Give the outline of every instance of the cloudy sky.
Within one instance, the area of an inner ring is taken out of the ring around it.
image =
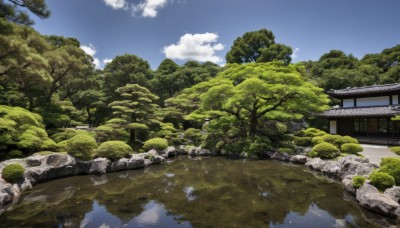
[[[400,0],[46,0],[53,15],[49,19],[41,20],[36,18],[34,28],[44,34],[52,34],[78,38],[86,52],[94,56],[96,65],[101,68],[116,56],[127,53],[134,54],[148,61],[154,70],[164,58],[170,58],[181,64],[190,59],[201,61],[210,61],[224,65],[226,53],[230,48],[235,38],[247,32],[266,28],[274,32],[277,42],[291,46],[295,52],[293,57],[295,62],[307,60],[317,60],[322,54],[334,49],[339,49],[360,58],[367,53],[376,53],[400,43],[399,8],[400,10]]]

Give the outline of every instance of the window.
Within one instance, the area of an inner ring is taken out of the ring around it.
[[[378,121],[378,132],[381,133],[388,133],[388,122],[386,118],[379,118]]]
[[[357,133],[366,133],[367,131],[367,119],[354,119],[354,132]]]

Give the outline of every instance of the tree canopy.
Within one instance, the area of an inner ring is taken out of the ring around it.
[[[30,18],[28,14],[24,9],[29,10],[33,14],[41,18],[48,18],[50,15],[50,11],[47,6],[45,0],[8,0],[9,3],[4,2],[4,0],[0,0],[0,18],[4,18],[12,22],[20,24],[29,25],[33,25],[34,21]]]

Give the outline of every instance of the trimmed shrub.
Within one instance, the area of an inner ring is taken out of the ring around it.
[[[131,156],[134,152],[132,148],[127,144],[121,141],[108,141],[103,143],[97,148],[96,153],[96,157],[102,157],[107,158],[113,161],[126,157],[127,158]]]
[[[395,185],[395,181],[393,177],[387,173],[381,172],[377,171],[379,172],[373,172],[369,177],[371,184],[378,188],[379,190],[383,190],[382,191]]]
[[[297,146],[299,146],[306,147],[311,145],[311,139],[313,138],[309,137],[295,137],[294,142]]]
[[[2,178],[9,182],[15,182],[23,178],[25,170],[23,166],[19,164],[10,164],[6,166],[5,166],[3,170],[2,171]]]
[[[365,177],[361,176],[354,176],[352,180],[352,186],[355,188],[359,188],[365,183],[366,179]]]
[[[188,128],[184,133],[184,138],[189,141],[188,142],[198,146],[199,145],[201,144],[203,135],[201,131],[201,130],[193,128]]]
[[[161,151],[167,148],[168,147],[168,143],[166,139],[160,138],[154,138],[146,141],[143,146],[143,149],[146,151],[153,149],[158,150],[156,151]]]
[[[341,140],[339,141],[343,144],[348,143],[352,143],[359,144],[358,140],[350,136],[342,136]]]
[[[363,151],[363,147],[358,144],[352,143],[344,143],[346,144],[342,144],[341,148],[341,152],[343,153],[352,154],[358,154],[356,153],[361,152]]]
[[[56,151],[59,152],[63,152],[67,151],[67,144],[68,140],[63,140],[65,141],[60,141],[62,142],[57,143],[56,147]]]
[[[392,146],[394,147],[390,147],[390,150],[398,155],[400,155],[400,146]]]
[[[327,134],[323,136],[321,136],[321,139],[325,142],[335,145],[338,147],[340,147],[342,138],[343,137],[339,135],[335,135]]]
[[[19,150],[14,150],[10,151],[7,155],[7,158],[10,159],[17,158],[21,158],[25,157],[23,153]]]
[[[400,159],[398,158],[383,158],[380,164],[380,166],[379,171],[382,172],[387,173],[392,176],[395,180],[396,185],[400,185]]]
[[[334,158],[338,156],[339,154],[339,149],[335,146],[332,144],[325,142],[324,142],[314,146],[309,155],[309,157],[311,153],[312,158],[313,157],[328,158]]]
[[[313,137],[311,141],[312,145],[314,145],[314,146],[320,143],[324,142],[324,139],[323,141],[322,136],[315,136],[317,137]]]
[[[68,154],[76,158],[83,160],[88,160],[92,159],[96,149],[98,146],[94,138],[88,135],[80,134],[73,137],[67,141],[66,149]]]
[[[283,153],[291,154],[295,154],[295,153],[294,149],[290,148],[280,148],[279,147],[278,152]]]

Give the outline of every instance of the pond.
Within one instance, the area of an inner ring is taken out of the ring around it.
[[[179,157],[164,164],[152,166],[143,170],[134,170],[109,174],[101,176],[79,176],[57,180],[37,185],[31,190],[24,193],[12,208],[0,215],[0,227],[370,227],[389,226],[393,221],[361,209],[352,197],[348,196],[341,185],[324,177],[316,175],[305,166],[271,161],[230,160],[223,158],[203,158],[191,159]]]

